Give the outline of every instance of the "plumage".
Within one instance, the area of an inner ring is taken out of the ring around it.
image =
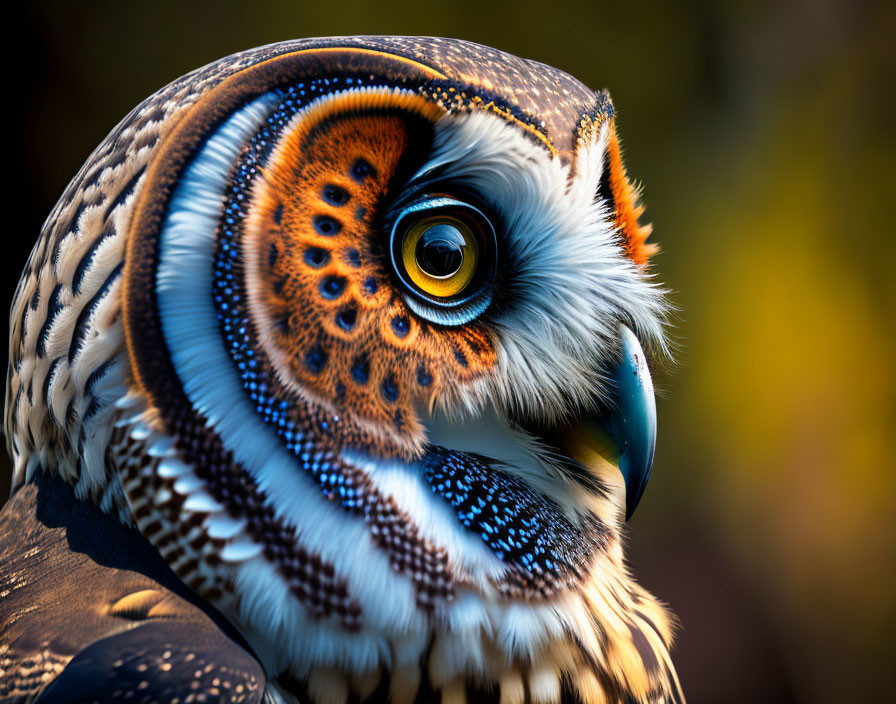
[[[612,101],[558,70],[467,42],[431,38],[357,37],[286,42],[230,56],[179,79],[139,105],[95,151],[48,218],[17,290],[12,310],[5,427],[15,466],[14,495],[3,514],[2,548],[28,576],[28,598],[0,596],[0,673],[14,673],[14,697],[56,701],[62,686],[87,700],[144,689],[158,700],[200,690],[209,698],[223,695],[220,686],[157,659],[168,640],[189,651],[194,637],[209,667],[242,673],[239,701],[390,702],[656,702],[682,699],[670,657],[670,619],[661,605],[630,578],[623,556],[622,532],[650,474],[656,420],[648,358],[666,357],[664,293],[648,269],[650,228],[623,166]],[[106,619],[139,619],[141,631],[74,627],[63,650],[53,646],[63,604],[32,616],[28,599],[40,600],[43,584],[75,583],[83,570],[93,571],[72,606],[83,610],[115,590]],[[83,553],[70,538],[114,522],[110,537],[157,560],[136,588],[121,592],[123,557]],[[68,538],[41,549],[82,555],[70,574],[28,557],[52,520]],[[125,646],[134,648],[134,673],[121,674],[116,657]],[[171,608],[170,583],[191,596],[190,608]],[[62,507],[56,517],[39,508],[46,496]],[[4,580],[24,579],[4,564]]]

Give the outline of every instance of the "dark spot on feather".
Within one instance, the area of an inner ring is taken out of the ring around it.
[[[342,226],[340,222],[334,218],[328,215],[316,215],[313,220],[313,225],[316,232],[321,235],[326,236],[333,236],[341,232]]]
[[[345,205],[349,199],[349,193],[343,188],[334,184],[329,184],[324,187],[322,194],[323,200],[331,205],[338,207]]]
[[[383,380],[381,386],[381,391],[382,395],[387,401],[392,402],[397,401],[399,394],[399,388],[395,379],[394,375],[390,373]]]

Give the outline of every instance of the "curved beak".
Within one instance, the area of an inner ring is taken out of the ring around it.
[[[618,465],[624,479],[626,490],[626,520],[630,518],[639,502],[648,482],[654,457],[657,427],[656,404],[652,380],[643,350],[634,333],[627,326],[619,325],[622,342],[622,359],[612,372],[615,385],[615,409],[605,419],[606,430],[616,442],[620,453]]]
[[[565,431],[566,440],[563,444],[570,454],[596,475],[616,471],[621,473],[625,487],[626,521],[630,518],[641,499],[649,478],[654,456],[657,424],[656,406],[652,380],[641,345],[632,331],[626,325],[619,325],[622,357],[611,371],[613,386],[613,396],[608,412],[584,418]]]

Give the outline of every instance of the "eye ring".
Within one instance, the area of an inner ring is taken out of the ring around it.
[[[468,203],[445,196],[427,196],[404,208],[395,220],[391,232],[391,254],[393,268],[401,282],[419,302],[411,306],[417,311],[424,307],[463,309],[450,314],[442,313],[427,317],[441,323],[458,318],[453,324],[461,324],[481,313],[491,300],[491,291],[496,265],[496,240],[494,228],[486,215],[478,208]]]

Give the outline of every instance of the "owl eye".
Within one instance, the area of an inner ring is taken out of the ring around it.
[[[441,298],[448,298],[462,293],[472,280],[476,270],[479,250],[476,238],[468,225],[459,218],[448,215],[424,218],[414,223],[405,233],[402,244],[402,264],[412,282],[425,293]]]
[[[402,210],[395,222],[392,232],[392,262],[398,276],[409,292],[423,303],[441,309],[460,309],[449,316],[442,312],[429,317],[437,323],[460,324],[478,315],[491,299],[490,286],[494,277],[495,265],[495,232],[489,220],[481,210],[465,202],[446,197],[427,197]]]

